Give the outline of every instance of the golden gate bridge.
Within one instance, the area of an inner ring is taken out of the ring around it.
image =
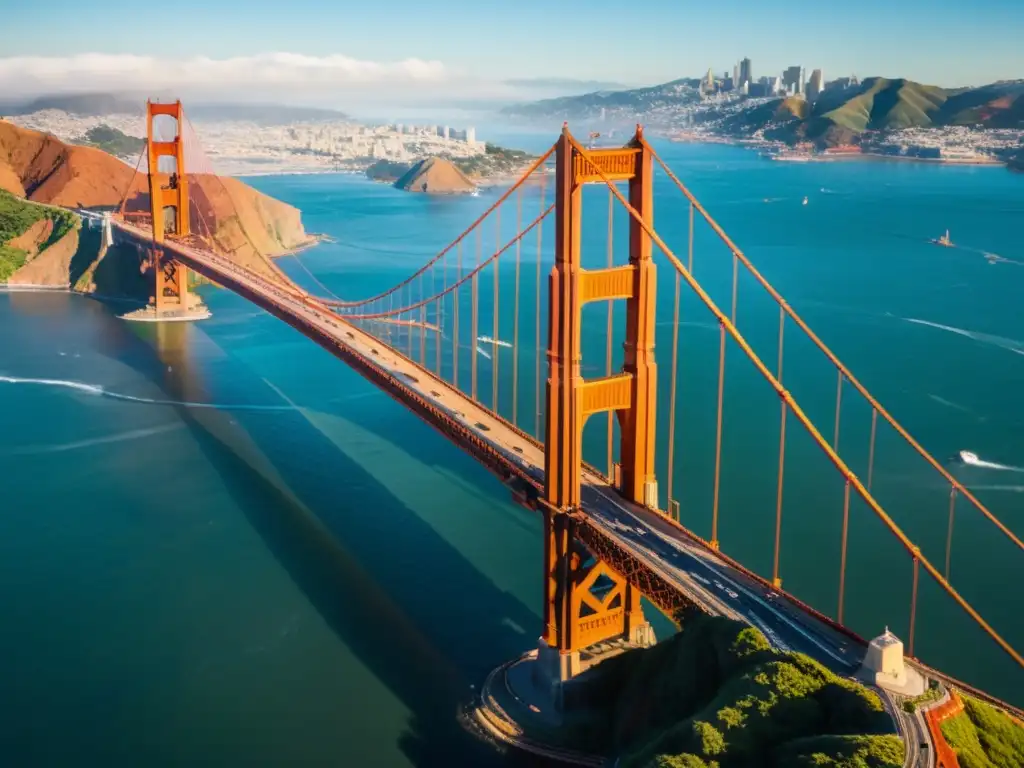
[[[189,269],[264,308],[349,365],[499,476],[519,503],[543,515],[544,547],[539,657],[555,679],[564,680],[581,670],[581,651],[617,637],[641,646],[652,641],[641,598],[673,618],[685,606],[738,618],[760,627],[779,648],[803,651],[847,674],[859,667],[866,643],[849,623],[848,598],[862,576],[849,574],[852,520],[871,517],[907,558],[902,584],[888,583],[884,592],[905,595],[901,610],[886,602],[887,624],[906,629],[907,655],[917,667],[921,594],[928,584],[928,609],[941,617],[933,626],[967,620],[993,650],[999,650],[1018,674],[1024,657],[951,583],[955,518],[969,511],[1019,558],[1023,541],[903,428],[761,274],[647,141],[640,128],[623,148],[583,147],[565,127],[558,139],[465,230],[400,282],[363,299],[342,299],[294,257],[315,289],[304,288],[247,240],[256,260],[237,264],[238,242],[223,243],[205,201],[217,177],[179,103],[148,105],[148,142],[112,226],[145,250],[155,275],[154,310],[159,318],[189,315]],[[724,425],[730,406],[726,383],[740,358],[778,403],[777,454],[758,463],[772,463],[770,566],[761,573],[730,555],[720,523],[729,514],[723,468],[730,450]],[[837,490],[835,510],[798,497],[838,523],[830,573],[816,576],[822,583],[836,581],[832,600],[803,600],[783,587],[787,479],[806,472],[805,461],[792,459],[794,434],[802,434],[831,467],[819,480]],[[949,495],[941,511],[945,542],[929,556],[903,529],[889,509],[900,505],[897,493],[883,506],[877,491],[877,449],[883,428],[904,443]],[[833,373],[834,403],[822,429],[794,397],[785,351],[800,343],[814,351]],[[713,441],[698,445],[675,432],[688,397],[678,374],[688,365],[714,376]],[[713,360],[684,360],[680,333],[685,295],[701,308],[718,338]],[[584,265],[584,193],[607,190],[607,248],[602,266]],[[730,276],[719,301],[696,277],[698,227],[726,248]],[[655,361],[656,256],[669,273],[673,311],[668,369]],[[688,236],[677,254],[663,238],[654,223],[654,174],[659,174],[660,200],[675,191]],[[684,504],[679,468],[682,455],[700,451],[711,457],[707,504]],[[740,277],[774,307],[775,329],[765,326],[764,312],[746,315],[747,335],[739,330]],[[847,451],[843,415],[860,407],[867,444]],[[604,427],[599,463],[584,461],[584,427],[588,422]],[[603,375],[585,378],[584,353],[604,342]],[[553,236],[554,266],[544,280],[545,232]]]

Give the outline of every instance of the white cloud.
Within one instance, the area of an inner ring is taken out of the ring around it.
[[[363,61],[342,55],[314,56],[283,52],[274,52],[247,56],[219,59],[200,56],[183,59],[164,59],[148,56],[91,53],[65,57],[0,57],[0,93],[14,94],[49,90],[61,92],[103,90],[125,91],[168,88],[224,91],[237,88],[296,86],[302,88],[344,87],[348,88],[387,85],[440,84],[451,75],[441,62],[410,59],[394,62]]]

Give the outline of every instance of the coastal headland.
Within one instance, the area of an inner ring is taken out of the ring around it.
[[[115,157],[97,148],[66,144],[53,136],[0,121],[0,221],[0,281],[10,285],[74,289],[83,293],[142,299],[147,289],[138,269],[138,258],[114,258],[118,245],[109,251],[101,246],[98,233],[82,227],[79,218],[65,209],[115,210],[124,199],[126,213],[148,210],[147,177]],[[298,209],[262,194],[237,179],[204,174],[193,175],[191,189],[197,232],[213,240],[239,264],[262,273],[270,270],[266,260],[312,245],[318,240],[305,232]]]

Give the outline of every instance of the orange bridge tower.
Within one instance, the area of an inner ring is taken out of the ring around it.
[[[154,246],[151,252],[151,261],[155,274],[154,304],[157,316],[169,312],[188,312],[189,302],[186,267],[165,254],[160,245],[166,238],[183,239],[190,235],[189,198],[188,183],[185,165],[183,134],[184,117],[181,101],[164,104],[147,101],[147,136],[150,204]],[[172,118],[175,124],[174,138],[159,140],[154,135],[154,119],[161,116]]]
[[[658,496],[654,465],[656,387],[656,367],[654,359],[655,279],[651,240],[640,224],[631,220],[628,264],[595,270],[581,268],[582,189],[585,184],[607,180],[629,183],[629,201],[646,224],[653,224],[652,157],[638,130],[635,139],[623,148],[590,150],[583,156],[566,128],[556,144],[555,264],[549,279],[550,290],[545,473],[544,512],[544,631],[539,648],[539,668],[553,687],[582,671],[580,650],[615,637],[637,645],[652,645],[655,637],[641,610],[641,595],[627,580],[585,549],[576,534],[581,494],[582,434],[587,417],[600,412],[615,412],[621,430],[620,459],[614,480],[626,500],[657,509]],[[620,299],[627,301],[624,365],[621,373],[586,381],[581,375],[581,310],[585,303]]]

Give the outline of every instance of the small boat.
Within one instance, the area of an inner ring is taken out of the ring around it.
[[[478,336],[478,341],[508,348],[512,348],[513,346],[511,343],[504,341],[496,339],[486,335],[481,335],[483,336]]]
[[[802,203],[804,206],[808,205],[808,198],[806,195],[803,199]]]
[[[949,231],[948,228],[944,234],[938,238],[932,239],[929,241],[934,244],[940,245],[946,247],[951,247],[954,245],[950,238]]]
[[[980,463],[980,459],[977,454],[969,451],[960,451],[959,454],[961,461],[965,464],[976,465]]]

